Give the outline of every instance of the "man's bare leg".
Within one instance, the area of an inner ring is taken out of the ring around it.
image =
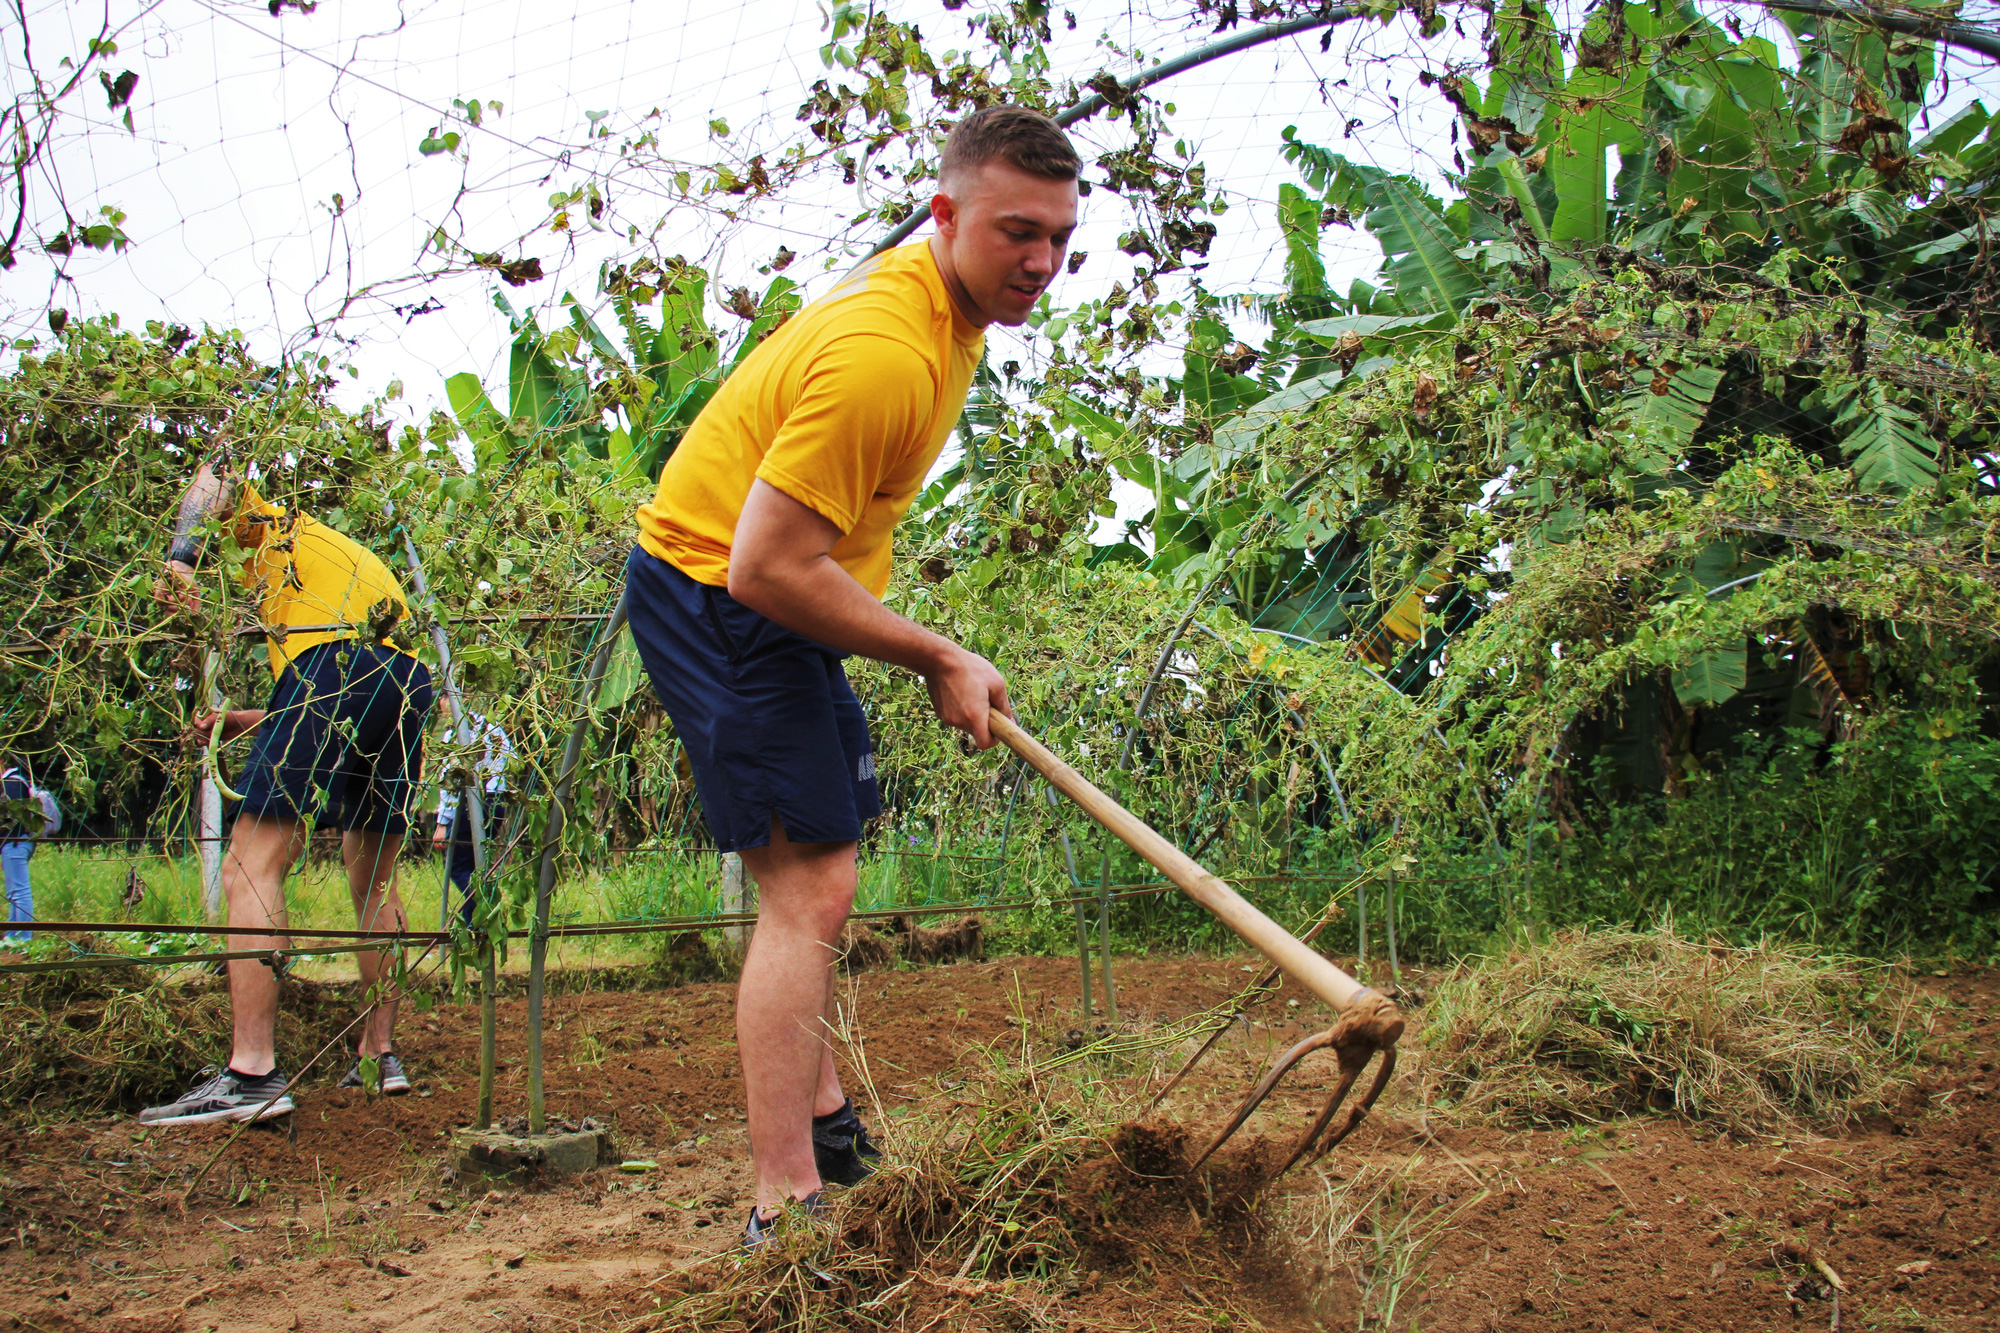
[[[820,1189],[811,1143],[811,1116],[838,1110],[844,1100],[826,1033],[831,1014],[833,967],[857,886],[856,843],[791,843],[774,819],[771,845],[742,852],[744,863],[758,884],[758,921],[739,984],[737,1019],[739,1050],[747,1090],[749,1131],[756,1175],[755,1205],[768,1212]]]
[[[359,929],[366,931],[398,931],[406,928],[406,918],[394,880],[404,836],[364,830],[348,830],[343,837],[343,858]],[[397,1010],[396,998],[379,1002],[364,1024],[357,1052],[364,1056],[378,1056],[393,1050],[393,1031]],[[365,993],[378,983],[393,980],[394,966],[390,950],[359,952],[356,956]]]
[[[285,876],[302,848],[305,828],[300,822],[245,813],[238,815],[222,865],[223,889],[229,905],[229,925],[268,928],[271,934],[234,937],[230,942],[233,949],[274,950],[288,943],[283,933],[288,921],[284,889]],[[258,959],[237,959],[228,963],[234,1037],[229,1065],[239,1073],[254,1076],[268,1074],[275,1066],[275,1031],[279,984],[274,969]]]
[[[839,1076],[831,1036],[837,1029],[837,962],[841,951],[840,937],[837,933],[832,946],[833,958],[828,967],[826,1000],[822,1010],[823,1026],[819,1029],[828,1039],[822,1041],[822,1053],[812,1109],[814,1117],[833,1114],[841,1109],[846,1100]]]

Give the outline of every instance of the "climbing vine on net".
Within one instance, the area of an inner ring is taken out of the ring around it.
[[[1447,13],[1484,30],[1484,64],[1421,69],[1456,123],[1450,195],[1282,131],[1295,178],[1277,189],[1283,291],[1214,293],[1196,268],[1228,209],[1158,97],[1051,72],[1051,11],[1025,4],[973,19],[972,53],[941,51],[912,25],[848,6],[831,15],[826,65],[784,150],[670,172],[683,195],[736,221],[824,172],[889,191],[852,221],[867,239],[914,204],[950,117],[1002,98],[1058,110],[1095,89],[1111,104],[1089,127],[1088,185],[1133,207],[1118,248],[1133,267],[1103,297],[1037,313],[1022,361],[982,367],[953,464],[920,499],[902,535],[893,605],[1003,663],[1024,721],[1176,841],[1231,874],[1296,873],[1441,854],[1518,867],[1643,715],[1665,728],[1656,786],[1683,791],[1698,765],[1696,723],[1738,734],[1797,722],[1842,739],[1913,725],[1939,745],[1988,725],[1995,606],[1991,271],[1980,231],[1996,141],[1983,107],[1920,136],[1935,47],[1823,22],[1798,69],[1686,8],[1598,7],[1566,33],[1538,6]],[[722,265],[636,246],[602,273],[602,305],[560,299],[531,312],[499,299],[513,338],[506,382],[452,376],[446,413],[393,435],[330,402],[326,366],[259,368],[230,336],[76,323],[7,382],[12,567],[48,570],[39,587],[15,583],[6,738],[60,763],[78,799],[124,801],[121,828],[184,827],[190,763],[168,739],[185,718],[202,653],[245,626],[216,581],[200,618],[174,622],[147,601],[164,514],[202,439],[227,423],[280,499],[306,506],[399,564],[408,537],[433,588],[415,629],[444,618],[472,704],[515,737],[517,813],[501,834],[532,851],[572,721],[591,723],[559,868],[568,876],[631,848],[705,842],[675,738],[625,643],[588,708],[580,688],[631,543],[632,511],[716,385],[804,299],[796,259],[768,262],[761,292],[727,286]],[[1055,894],[1078,878],[1094,884],[1103,838],[931,719],[920,682],[860,661],[849,665],[876,725],[888,813],[870,848],[900,837],[1011,855],[1014,868],[960,892]],[[1383,244],[1370,281],[1335,290],[1323,238],[1359,224]],[[1121,539],[1091,541],[1116,474],[1153,498]],[[497,924],[520,917],[534,856],[514,853]],[[552,204],[552,236],[596,215],[583,182]],[[455,785],[477,756],[441,741],[432,772]],[[232,691],[254,698],[254,655],[236,648]],[[1527,881],[1499,910],[1532,914]],[[1611,147],[1625,166],[1590,183]],[[1114,882],[1142,873],[1117,853]],[[1433,5],[1412,26],[1443,31]]]

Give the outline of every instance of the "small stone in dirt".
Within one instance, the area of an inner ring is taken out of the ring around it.
[[[1899,1274],[1907,1276],[1921,1276],[1929,1272],[1933,1265],[1932,1261],[1920,1260],[1898,1265],[1894,1271]]]

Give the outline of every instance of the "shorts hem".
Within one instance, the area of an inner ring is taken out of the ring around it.
[[[759,834],[735,838],[719,836],[715,838],[716,850],[721,853],[736,853],[771,846],[770,826],[774,820],[785,829],[787,840],[798,845],[826,845],[842,843],[859,843],[861,828],[859,823],[850,835],[827,837],[794,837],[792,831],[792,823],[786,820],[782,812],[770,806],[761,826],[763,831]]]
[[[411,824],[407,817],[389,816],[379,821],[363,817],[350,823],[339,819],[325,820],[320,813],[310,817],[301,813],[279,793],[252,793],[235,803],[238,814],[250,814],[262,818],[281,819],[300,824],[311,822],[315,830],[336,827],[342,832],[373,832],[388,835],[407,835]]]

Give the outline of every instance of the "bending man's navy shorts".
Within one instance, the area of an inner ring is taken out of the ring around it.
[[[421,773],[423,729],[433,701],[432,677],[426,665],[394,649],[347,640],[313,645],[294,658],[276,683],[265,718],[256,733],[246,773],[243,810],[259,815],[399,835],[408,829],[407,809]]]
[[[636,547],[628,561],[629,622],[641,659],[688,755],[705,819],[721,852],[768,846],[774,816],[794,843],[858,841],[863,823],[881,812],[873,752],[863,711],[846,678],[840,652],[786,629],[733,599],[726,590],[697,582],[668,562]]]

